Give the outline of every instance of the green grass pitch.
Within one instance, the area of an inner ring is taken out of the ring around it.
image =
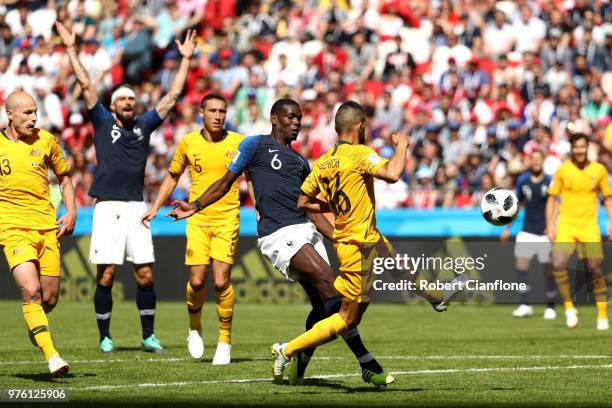
[[[216,344],[217,322],[213,304],[207,303],[204,309],[205,360],[200,362],[190,360],[186,347],[187,319],[184,303],[160,302],[157,309],[156,334],[167,349],[167,353],[155,355],[140,352],[140,327],[135,302],[116,303],[112,315],[111,332],[119,352],[103,356],[97,349],[98,335],[91,303],[60,303],[50,317],[51,330],[57,347],[71,366],[71,375],[60,379],[51,379],[40,353],[28,340],[18,301],[1,301],[0,306],[0,389],[65,387],[69,389],[71,404],[124,405],[144,404],[199,405],[278,405],[388,406],[612,406],[612,333],[595,331],[595,307],[580,308],[580,326],[574,330],[567,329],[561,315],[554,321],[543,321],[540,306],[536,318],[514,319],[510,317],[512,306],[485,306],[453,304],[446,313],[435,313],[426,305],[371,305],[360,327],[365,343],[388,371],[395,373],[396,383],[385,389],[377,389],[361,380],[357,363],[343,341],[337,340],[320,348],[309,366],[305,386],[272,385],[270,347],[274,341],[285,341],[302,331],[307,305],[235,305],[232,365],[219,367],[211,366],[211,359]]]

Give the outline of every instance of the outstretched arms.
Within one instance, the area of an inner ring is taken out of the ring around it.
[[[233,184],[240,175],[228,170],[225,175],[214,183],[199,197],[193,203],[188,203],[184,201],[174,201],[175,208],[167,214],[177,220],[189,217],[219,200],[229,192]]]
[[[93,89],[91,81],[87,72],[81,63],[76,52],[75,43],[75,33],[67,30],[61,23],[56,22],[56,28],[63,42],[73,70],[77,80],[83,91],[84,98],[86,103],[87,109],[91,110],[97,104],[98,100],[97,90]]]
[[[165,118],[175,105],[183,90],[188,71],[191,58],[195,49],[197,42],[196,31],[188,30],[184,41],[181,44],[177,39],[175,41],[182,58],[179,68],[168,93],[159,101],[155,108],[161,119],[166,119]]]

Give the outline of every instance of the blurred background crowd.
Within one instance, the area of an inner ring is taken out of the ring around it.
[[[249,135],[269,133],[268,113],[273,101],[284,96],[299,100],[303,111],[302,132],[293,147],[311,162],[332,147],[337,139],[332,122],[336,107],[349,98],[365,106],[369,123],[367,142],[385,158],[394,154],[390,136],[397,131],[411,135],[411,154],[403,180],[393,185],[376,181],[377,207],[400,208],[468,207],[478,205],[483,192],[496,185],[511,187],[516,177],[529,166],[529,154],[536,149],[546,152],[545,172],[552,174],[569,153],[568,133],[581,131],[591,136],[590,158],[604,163],[612,173],[612,7],[608,1],[565,0],[507,1],[483,0],[118,0],[24,1],[0,0],[0,106],[11,91],[20,88],[36,96],[40,127],[53,131],[72,165],[80,208],[94,204],[87,194],[96,165],[92,128],[67,58],[53,25],[57,19],[78,34],[80,58],[106,104],[112,87],[124,81],[134,85],[141,113],[153,107],[169,88],[180,61],[173,39],[182,39],[187,28],[198,29],[199,45],[191,64],[183,96],[169,118],[151,137],[151,150],[146,173],[146,200],[152,201],[165,174],[179,139],[186,133],[202,126],[198,111],[200,99],[211,92],[223,94],[228,100],[227,128]],[[189,190],[189,179],[184,176],[173,198],[184,198]],[[244,180],[241,187],[243,203],[249,205]],[[0,126],[6,126],[5,109],[1,109]]]

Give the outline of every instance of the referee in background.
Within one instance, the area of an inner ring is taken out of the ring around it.
[[[163,121],[173,107],[182,92],[191,58],[196,46],[196,33],[188,29],[184,42],[175,41],[182,58],[180,66],[169,91],[153,109],[139,116],[135,116],[136,95],[129,86],[121,85],[111,94],[110,113],[98,100],[97,92],[93,87],[87,72],[79,60],[75,47],[75,33],[68,31],[61,23],[56,23],[57,31],[61,37],[77,80],[82,89],[89,116],[94,128],[94,142],[98,164],[89,194],[96,198],[89,258],[91,262],[97,265],[97,284],[94,297],[95,313],[100,335],[99,347],[102,352],[111,352],[115,350],[109,328],[112,305],[111,291],[117,264],[122,264],[125,259],[133,264],[137,290],[136,299],[142,326],[142,349],[149,352],[163,352],[164,348],[154,334],[154,321],[156,298],[153,282],[153,272],[154,252],[151,232],[138,221],[147,210],[143,197],[144,176],[151,134]]]

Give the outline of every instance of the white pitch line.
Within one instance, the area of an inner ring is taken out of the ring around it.
[[[425,356],[411,355],[395,356],[392,355],[388,356],[376,356],[377,359],[416,360],[452,360],[471,359],[478,360],[497,359],[501,360],[510,359],[523,360],[536,359],[611,359],[612,355],[433,355]],[[149,358],[147,359],[104,359],[82,360],[69,360],[70,363],[75,364],[128,363],[141,362],[168,362],[195,361],[191,358]],[[35,361],[0,361],[0,365],[18,365],[41,364],[43,360]],[[321,357],[313,357],[314,360],[341,360],[349,357],[319,356]],[[254,358],[253,361],[268,361],[270,358]]]
[[[441,360],[452,359],[608,359],[612,358],[612,355],[453,355],[449,356],[439,355],[421,356],[415,355],[413,356],[374,356],[378,359],[413,359],[417,360],[424,359],[436,360],[441,359]]]
[[[187,358],[150,358],[148,359],[105,359],[83,360],[69,360],[70,365],[76,363],[83,364],[88,364],[111,363],[130,363],[139,362],[168,362],[187,361],[191,359]],[[0,361],[0,365],[26,364],[42,364],[42,359],[37,361]]]
[[[458,373],[493,372],[522,371],[572,370],[575,369],[612,369],[612,364],[604,365],[582,365],[560,366],[513,367],[472,368],[466,369],[435,369],[391,372],[392,375],[447,374]],[[173,386],[185,386],[196,385],[219,384],[248,383],[267,382],[271,382],[273,378],[244,378],[246,379],[224,380],[194,381],[168,382],[164,383],[123,384],[119,385],[108,385],[70,388],[71,391],[102,391],[129,388],[157,388]],[[320,379],[339,378],[360,376],[360,373],[341,373],[337,374],[319,375],[306,378],[315,379]]]

